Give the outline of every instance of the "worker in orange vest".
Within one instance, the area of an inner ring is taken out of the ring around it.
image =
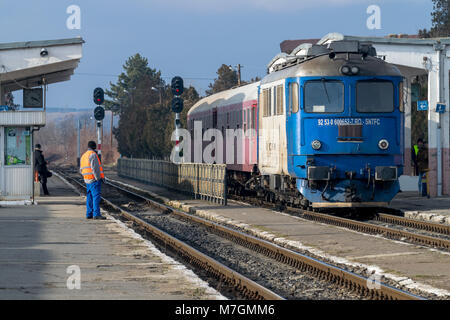
[[[101,189],[101,185],[104,180],[104,175],[102,165],[96,151],[96,143],[93,141],[88,141],[88,149],[82,156],[80,160],[80,171],[83,177],[87,187],[86,204],[87,209],[86,214],[86,219],[107,219],[100,214]]]

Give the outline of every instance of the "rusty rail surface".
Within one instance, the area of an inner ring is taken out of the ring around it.
[[[410,232],[367,223],[330,215],[294,208],[289,208],[288,211],[300,215],[300,217],[310,220],[346,228],[352,230],[375,235],[380,234],[392,239],[405,240],[417,244],[441,249],[450,250],[450,242],[449,240],[423,235],[417,234]]]
[[[378,221],[395,224],[426,231],[443,234],[444,235],[450,235],[450,226],[442,224],[423,221],[418,220],[404,217],[397,216],[390,214],[379,213],[375,218],[376,221]]]
[[[107,183],[117,189],[147,201],[149,204],[167,212],[167,211],[182,218],[202,225],[207,227],[213,232],[221,236],[253,250],[261,253],[280,262],[291,266],[303,272],[306,272],[320,279],[335,283],[349,290],[371,299],[402,300],[409,300],[422,299],[420,297],[377,281],[374,282],[370,279],[329,264],[288,249],[279,246],[275,244],[227,227],[191,214],[186,213],[177,209],[155,201],[144,196],[109,182]],[[144,189],[139,191],[146,193]]]
[[[102,201],[109,206],[119,211],[124,218],[131,221],[150,234],[150,237],[167,247],[176,252],[178,256],[184,259],[190,263],[205,271],[210,275],[232,287],[246,298],[252,300],[283,300],[284,298],[235,271],[231,269],[212,258],[202,253],[194,248],[152,225],[130,213],[106,199],[102,196]],[[81,188],[85,189],[84,185],[77,180],[66,175],[65,178],[74,182]],[[109,183],[112,187],[117,187]]]

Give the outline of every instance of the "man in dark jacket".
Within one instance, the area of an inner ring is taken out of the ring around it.
[[[35,151],[34,155],[35,161],[34,168],[37,173],[38,171],[40,183],[42,184],[43,192],[44,190],[44,195],[49,195],[49,193],[47,187],[47,180],[49,173],[48,169],[47,168],[47,162],[44,157],[42,153],[41,146],[40,144],[36,144],[35,147]]]

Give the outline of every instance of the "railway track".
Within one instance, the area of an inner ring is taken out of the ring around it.
[[[450,250],[450,242],[447,237],[448,233],[448,226],[441,226],[434,224],[395,216],[387,214],[377,214],[372,221],[376,221],[391,224],[392,226],[385,226],[381,224],[377,224],[369,222],[363,222],[352,219],[320,213],[293,208],[289,208],[286,212],[292,213],[306,219],[341,227],[356,231],[374,235],[381,235],[390,239],[399,240],[419,245],[426,246],[447,251]],[[393,226],[400,226],[407,227],[411,229],[424,230],[440,234],[434,236],[400,229]]]
[[[360,298],[371,299],[422,299],[420,297],[385,284],[362,276],[285,248],[202,218],[189,214],[155,201],[141,194],[136,193],[107,181],[108,186],[117,190],[121,193],[142,201],[161,212],[175,216],[181,221],[187,221],[203,228],[209,232],[237,244],[242,247],[262,255],[278,262],[277,266],[283,265],[293,268],[301,274],[306,274],[323,282],[330,283],[334,286],[355,294]],[[191,260],[202,269],[209,270],[211,274],[232,286],[245,297],[251,299],[281,299],[280,295],[251,280],[208,256],[196,249],[164,231],[154,226],[135,214],[128,211],[109,200],[103,199],[104,203],[120,212],[121,216],[149,233],[151,237],[176,251],[187,260]],[[80,189],[83,185],[80,181],[63,173],[59,173],[78,185]]]
[[[121,216],[126,220],[136,225],[140,229],[145,231],[146,235],[166,249],[172,250],[179,257],[207,273],[210,277],[214,277],[227,286],[233,288],[241,297],[252,300],[283,300],[283,297],[266,288],[237,272],[229,268],[218,261],[202,253],[191,246],[143,220],[134,214],[124,209],[120,206],[102,196],[102,202],[109,207],[119,211]],[[61,176],[78,189],[85,190],[84,184],[77,179],[65,174],[60,171],[56,171],[57,175]]]
[[[378,213],[374,218],[376,220],[382,222],[390,223],[398,225],[426,231],[450,236],[450,226],[442,224],[434,223],[396,216],[396,215],[382,213]]]
[[[446,225],[417,220],[384,213],[375,213],[367,222],[352,218],[344,217],[327,213],[322,213],[291,207],[277,207],[275,204],[257,199],[245,197],[233,196],[235,200],[245,202],[252,205],[269,207],[309,220],[336,226],[363,233],[374,235],[381,235],[387,238],[429,247],[446,251],[450,251],[450,226]]]

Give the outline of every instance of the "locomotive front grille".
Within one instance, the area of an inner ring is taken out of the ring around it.
[[[362,125],[339,125],[338,128],[338,141],[362,141]]]

